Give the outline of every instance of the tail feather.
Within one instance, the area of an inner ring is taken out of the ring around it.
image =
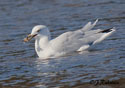
[[[98,43],[102,41],[106,38],[110,36],[115,30],[114,26],[113,28],[107,29],[100,32],[98,33],[103,33],[101,37],[95,41],[94,41],[93,45],[94,44]]]
[[[99,32],[100,33],[107,33],[112,31],[113,30],[110,30],[114,28],[110,28],[108,29],[106,29]]]

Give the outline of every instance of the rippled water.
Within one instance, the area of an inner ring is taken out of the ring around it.
[[[115,87],[123,88],[125,79],[125,20],[125,0],[1,0],[0,3],[0,62],[0,88],[54,88],[52,87],[61,88],[86,88],[89,86],[92,88],[95,88],[91,85],[84,84],[93,80],[101,79],[110,80],[118,80],[120,84]],[[31,32],[32,27],[38,24],[42,24],[46,25],[51,29],[52,37],[54,38],[63,33],[70,30],[75,30],[80,28],[84,25],[89,21],[94,21],[99,17],[99,22],[95,28],[103,28],[103,29],[112,27],[116,27],[117,31],[94,49],[94,50],[84,52],[80,54],[76,53],[68,56],[52,59],[45,60],[41,60],[37,59],[37,56],[34,50],[34,41],[27,43],[23,43],[23,39],[27,34]],[[110,85],[104,88],[115,88],[114,85]]]

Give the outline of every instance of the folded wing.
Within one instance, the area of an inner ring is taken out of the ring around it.
[[[114,28],[103,30],[99,29],[95,30],[91,30],[96,24],[98,20],[96,20],[92,25],[91,22],[90,22],[83,27],[82,29],[74,31],[70,31],[62,34],[56,38],[50,41],[51,46],[53,49],[54,50],[59,52],[63,52],[62,51],[67,53],[73,51],[81,51],[87,49],[91,46],[100,42],[113,33],[115,30]]]

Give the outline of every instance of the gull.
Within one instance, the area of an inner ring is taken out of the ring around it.
[[[99,43],[112,34],[115,30],[115,28],[111,28],[102,30],[102,29],[91,30],[96,24],[98,22],[98,18],[93,24],[90,22],[89,22],[82,28],[74,31],[70,31],[63,33],[57,37],[53,39],[51,39],[50,30],[44,25],[37,25],[34,27],[33,28],[31,34],[29,34],[25,39],[24,37],[24,42],[27,42],[33,38],[35,38],[35,50],[37,54],[39,57],[40,58],[44,59],[51,58],[55,58],[66,55],[66,54],[74,52],[80,52],[88,49],[92,46],[98,43]]]

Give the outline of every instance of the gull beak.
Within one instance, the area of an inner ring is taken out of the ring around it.
[[[33,35],[29,34],[25,39],[24,37],[24,42],[28,42],[29,41],[37,35],[38,34]]]

